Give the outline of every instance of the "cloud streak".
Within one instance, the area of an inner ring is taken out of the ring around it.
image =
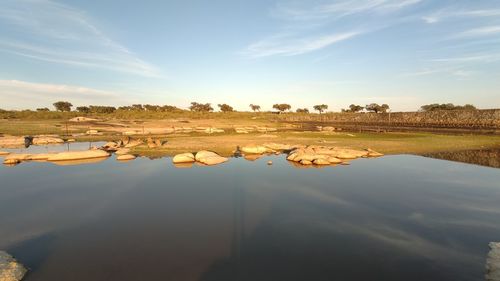
[[[361,35],[380,28],[380,23],[377,22],[377,28],[372,25],[368,28],[360,25],[348,27],[342,27],[342,23],[335,26],[336,32],[332,32],[330,24],[342,18],[360,16],[367,13],[374,14],[380,19],[380,17],[420,3],[423,0],[345,0],[314,6],[309,8],[278,5],[271,13],[274,17],[282,21],[283,24],[282,31],[276,34],[248,45],[241,53],[247,57],[256,58],[275,56],[293,56],[300,55],[323,49],[335,44]]]
[[[154,66],[140,59],[124,46],[114,41],[98,28],[84,12],[49,0],[6,0],[0,7],[0,23],[10,30],[9,35],[0,37],[0,51],[38,60],[81,67],[97,68],[149,77],[161,77],[160,71]]]

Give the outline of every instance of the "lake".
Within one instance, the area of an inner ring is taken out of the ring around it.
[[[262,280],[484,280],[486,256],[489,242],[500,241],[500,169],[409,155],[386,156],[380,158],[355,160],[348,166],[302,169],[291,166],[283,155],[264,157],[255,161],[233,158],[227,163],[212,167],[193,166],[189,169],[174,168],[170,158],[154,159],[141,158],[121,164],[112,157],[99,163],[69,166],[30,162],[13,167],[0,166],[0,249],[8,251],[29,268],[30,272],[24,280],[30,281],[69,280],[80,281],[121,280],[215,280],[219,281]],[[88,144],[76,144],[72,147],[88,147]],[[275,162],[272,166],[265,165],[268,160]],[[38,147],[39,153],[50,148]]]

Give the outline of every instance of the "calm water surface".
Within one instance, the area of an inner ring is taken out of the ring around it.
[[[500,169],[491,168],[415,156],[403,155],[353,161],[351,165],[313,169],[298,169],[290,166],[282,156],[265,157],[253,162],[239,158],[215,167],[174,168],[169,158],[154,160],[142,158],[126,163],[116,162],[114,158],[95,164],[72,166],[59,166],[48,163],[24,163],[15,167],[0,166],[0,248],[8,251],[31,269],[26,281],[82,280],[215,280],[220,281],[261,280],[484,280],[484,267],[489,241],[500,241]],[[265,165],[272,158],[274,166]]]

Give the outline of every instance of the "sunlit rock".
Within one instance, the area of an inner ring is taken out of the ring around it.
[[[181,153],[183,154],[178,154],[174,156],[172,160],[174,164],[185,163],[190,163],[195,162],[195,156],[191,153]]]
[[[252,145],[250,146],[244,146],[240,148],[241,152],[249,154],[263,154],[267,152],[271,152],[273,151],[264,146],[256,145]]]
[[[129,154],[126,154],[122,155],[118,155],[116,159],[120,161],[134,160],[137,157],[134,155]]]
[[[32,139],[32,143],[33,145],[37,145],[56,144],[60,144],[64,143],[64,140],[60,138],[56,137],[41,136],[37,136]]]
[[[0,137],[0,147],[23,147],[25,144],[25,137],[6,136],[4,137]]]
[[[129,148],[121,148],[117,150],[116,150],[115,154],[118,155],[122,155],[129,154],[130,150]]]
[[[23,265],[18,262],[10,255],[4,251],[0,251],[0,281],[17,281],[22,280],[27,271],[27,270]]]
[[[228,158],[224,157],[221,156],[214,152],[208,151],[199,151],[195,156],[196,161],[206,165],[215,165],[223,163],[228,161]]]
[[[111,155],[107,152],[102,150],[89,150],[85,151],[74,151],[62,152],[51,155],[47,160],[50,161],[58,161],[79,160],[86,159],[101,158],[105,158],[110,156]]]

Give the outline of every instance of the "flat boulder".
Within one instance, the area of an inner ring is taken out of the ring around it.
[[[27,154],[13,153],[6,156],[5,156],[4,160],[16,159],[20,161],[23,161],[30,160],[31,154]]]
[[[185,163],[191,163],[195,162],[195,156],[191,153],[181,153],[183,154],[178,154],[174,156],[172,160],[174,164]]]
[[[56,144],[60,144],[64,143],[64,140],[60,138],[56,137],[38,136],[33,138],[32,143],[33,145],[37,145]]]
[[[343,162],[342,160],[335,157],[330,156],[330,157],[327,158],[328,162],[331,164],[339,164]]]
[[[25,137],[7,136],[3,137],[0,137],[0,147],[24,147],[25,143]]]
[[[269,152],[273,152],[272,150],[267,148],[267,147],[259,145],[254,145],[250,146],[244,146],[240,148],[241,152],[251,154],[263,154]]]
[[[115,154],[118,155],[124,155],[129,154],[130,150],[129,148],[121,148],[117,150],[116,150]]]
[[[3,164],[8,165],[16,165],[22,162],[18,159],[4,159]]]
[[[24,276],[27,272],[27,270],[22,264],[17,261],[10,255],[4,251],[0,251],[0,281],[21,281]]]
[[[102,150],[88,150],[84,151],[74,151],[62,152],[51,155],[47,160],[50,161],[58,161],[79,160],[86,159],[103,158],[108,157],[111,155],[107,152]]]
[[[316,159],[312,162],[316,165],[329,165],[331,164],[327,159],[323,158],[318,158]]]

